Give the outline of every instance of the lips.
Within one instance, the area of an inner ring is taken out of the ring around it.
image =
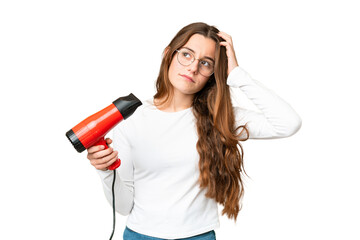
[[[194,83],[196,82],[191,78],[191,77],[186,75],[180,74],[180,76]]]

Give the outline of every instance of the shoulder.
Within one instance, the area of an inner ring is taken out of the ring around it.
[[[128,120],[134,121],[140,118],[140,119],[147,116],[155,113],[157,109],[154,104],[152,98],[149,99],[141,100],[142,103],[133,114]]]
[[[151,99],[141,99],[139,100],[143,103],[134,111],[134,113],[127,118],[118,123],[114,128],[114,134],[117,135],[122,135],[124,136],[131,135],[131,132],[135,127],[144,122],[144,120],[151,110],[153,105]]]
[[[143,103],[135,110],[135,112],[125,120],[122,121],[117,127],[121,126],[123,128],[129,125],[132,125],[140,123],[144,121],[144,118],[148,118],[150,116],[155,113],[156,108],[153,103],[153,100],[151,99],[144,99],[146,100],[141,99],[139,100]]]

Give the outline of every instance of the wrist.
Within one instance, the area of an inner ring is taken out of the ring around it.
[[[235,61],[230,61],[230,59],[228,59],[229,63],[228,61],[228,76],[232,70],[239,66],[237,62]]]

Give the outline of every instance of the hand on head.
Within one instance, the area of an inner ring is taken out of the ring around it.
[[[226,52],[228,60],[228,70],[227,74],[229,75],[229,74],[234,68],[238,66],[238,65],[235,53],[231,36],[225,33],[220,31],[218,34],[218,36],[219,36],[225,40],[226,41],[220,42],[220,45],[226,47]]]

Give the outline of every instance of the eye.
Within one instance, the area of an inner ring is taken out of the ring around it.
[[[212,64],[210,62],[203,60],[200,62],[201,65],[205,67],[210,68]]]
[[[190,59],[192,58],[192,56],[189,52],[185,51],[182,52],[183,57]]]

